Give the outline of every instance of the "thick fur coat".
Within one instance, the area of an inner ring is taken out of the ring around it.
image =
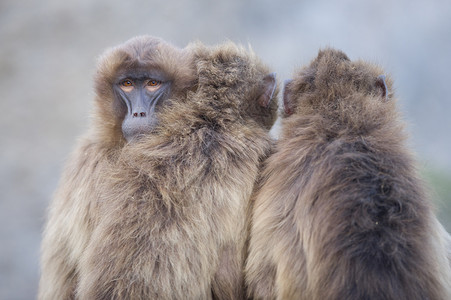
[[[255,198],[246,278],[249,289],[249,295],[257,299],[306,299],[310,300],[357,299],[386,299],[401,300],[424,299],[451,299],[451,280],[449,248],[450,244],[449,236],[435,217],[421,180],[417,176],[413,159],[405,144],[406,136],[397,111],[390,78],[383,81],[379,75],[384,74],[380,68],[362,61],[350,61],[344,53],[330,49],[322,51],[312,63],[295,74],[294,79],[286,85],[284,93],[285,114],[282,123],[281,136],[274,153],[266,162],[259,191]]]
[[[82,138],[68,163],[57,192],[51,204],[42,244],[42,274],[39,293],[39,299],[236,299],[243,298],[244,277],[243,273],[249,202],[261,161],[267,156],[271,145],[268,131],[276,119],[277,101],[272,101],[267,108],[257,104],[262,90],[262,80],[270,71],[251,53],[230,43],[215,47],[193,44],[183,49],[178,49],[158,39],[147,37],[140,37],[114,48],[101,57],[96,78],[96,100],[92,126],[88,134]],[[121,118],[114,106],[112,87],[116,74],[138,66],[163,70],[172,81],[172,95],[157,112],[159,124],[151,133],[132,143],[126,143],[121,133]]]

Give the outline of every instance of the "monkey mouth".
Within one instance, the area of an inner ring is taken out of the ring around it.
[[[142,115],[140,117],[133,115],[133,118],[129,118],[125,120],[122,124],[122,132],[125,139],[129,142],[136,140],[140,137],[144,136],[150,133],[153,129],[155,127],[156,121],[148,117],[145,112],[141,112]]]

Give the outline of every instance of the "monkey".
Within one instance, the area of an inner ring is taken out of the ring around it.
[[[351,61],[344,52],[327,47],[308,65],[297,71],[292,79],[284,83],[281,131],[273,153],[265,162],[254,201],[248,256],[245,273],[249,297],[256,299],[397,299],[451,299],[450,242],[449,235],[436,218],[424,184],[419,178],[413,156],[405,144],[406,134],[396,104],[392,79],[378,66],[362,60]]]
[[[155,37],[141,35],[109,50],[100,57],[94,82],[96,95],[90,128],[80,140],[67,164],[57,191],[50,205],[41,248],[41,275],[38,299],[241,299],[245,297],[244,274],[250,197],[261,164],[271,149],[270,129],[277,117],[277,79],[252,51],[231,42],[209,47],[197,41],[181,49]]]

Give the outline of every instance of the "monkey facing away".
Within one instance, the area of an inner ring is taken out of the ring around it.
[[[380,68],[361,61],[350,61],[344,53],[332,49],[322,50],[312,63],[298,72],[293,80],[286,83],[284,93],[284,114],[282,122],[281,137],[276,146],[275,153],[269,157],[262,172],[262,182],[255,198],[248,258],[246,269],[246,282],[249,288],[249,296],[259,299],[406,299],[451,299],[451,277],[448,247],[451,246],[449,236],[434,215],[421,182],[417,177],[413,160],[404,143],[405,137],[391,90],[392,84]]]
[[[236,299],[243,298],[244,278],[243,274],[249,200],[260,163],[268,154],[270,147],[268,132],[275,120],[277,112],[277,101],[271,101],[276,94],[276,77],[252,54],[230,43],[215,47],[193,44],[183,49],[176,48],[159,39],[145,36],[133,39],[109,51],[101,57],[96,78],[96,101],[91,129],[80,142],[68,164],[50,209],[42,244],[42,271],[39,293],[39,299]]]

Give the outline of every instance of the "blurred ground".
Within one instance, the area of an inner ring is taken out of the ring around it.
[[[276,71],[280,80],[288,78],[295,67],[310,62],[320,47],[331,46],[344,50],[352,59],[362,58],[379,63],[394,76],[400,103],[412,137],[411,144],[418,155],[425,178],[432,183],[432,192],[438,205],[442,222],[451,230],[451,117],[451,102],[451,2],[446,0],[419,1],[403,0],[388,3],[347,0],[330,3],[326,0],[306,1],[193,1],[165,1],[71,0],[63,1],[1,0],[0,6],[0,223],[0,299],[34,299],[37,291],[40,234],[45,216],[45,209],[57,184],[62,166],[76,139],[87,127],[89,111],[93,96],[92,81],[96,58],[106,48],[124,41],[135,35],[148,34],[159,36],[181,47],[196,39],[211,44],[229,39],[239,43],[250,44],[256,53]]]

